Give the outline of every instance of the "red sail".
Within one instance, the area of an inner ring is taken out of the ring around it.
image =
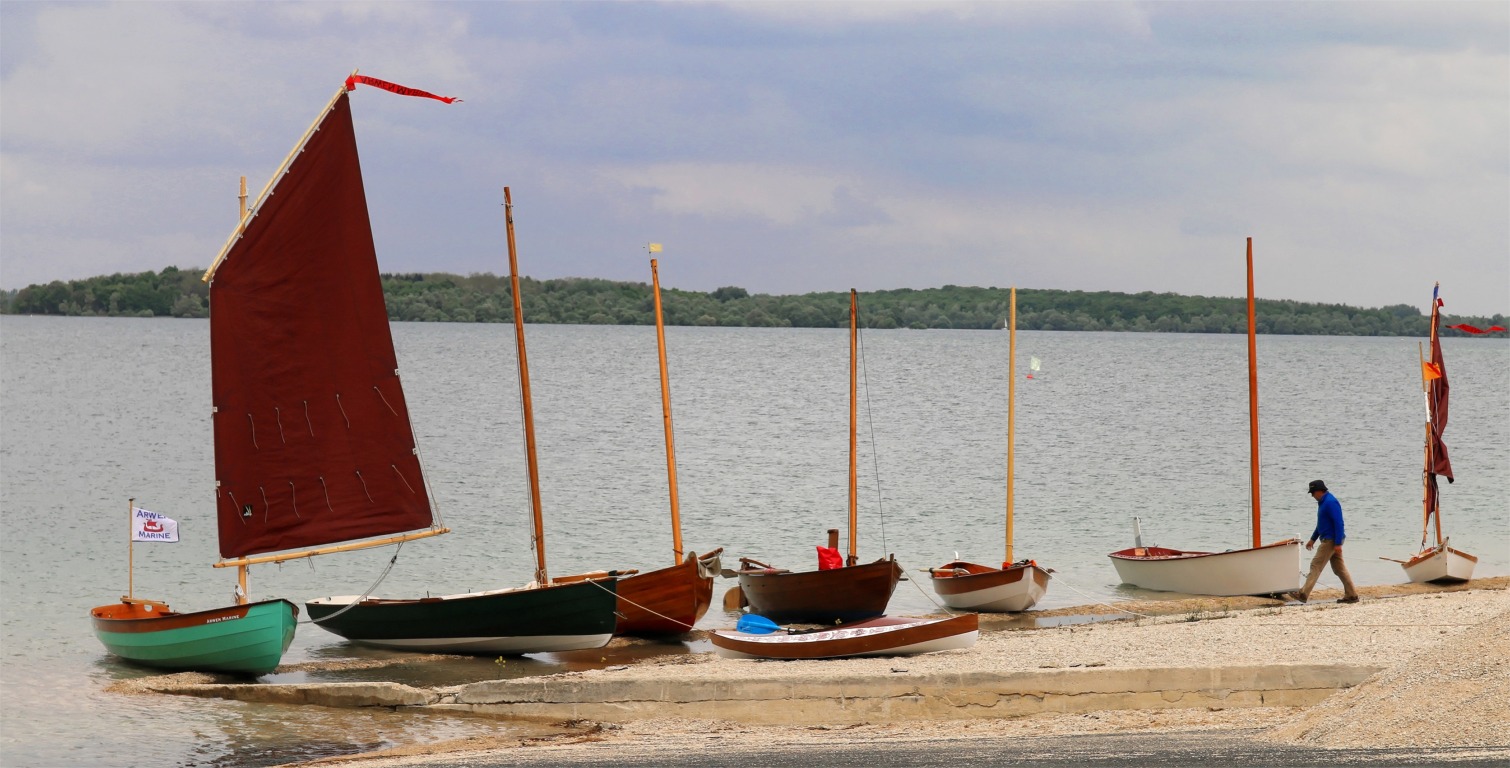
[[[1431,320],[1431,363],[1440,375],[1428,382],[1427,398],[1431,422],[1431,461],[1430,474],[1444,476],[1450,483],[1454,479],[1446,447],[1442,440],[1448,419],[1449,384],[1438,331],[1440,301],[1434,301]]]
[[[384,303],[348,99],[343,92],[260,206],[213,275],[210,293],[215,452],[220,553],[225,558],[328,544],[424,528],[432,525],[432,514],[416,452]]]

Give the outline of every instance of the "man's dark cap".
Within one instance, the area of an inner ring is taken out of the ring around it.
[[[1319,491],[1325,492],[1328,491],[1326,484],[1321,480],[1314,480],[1309,483],[1308,493],[1313,493]]]

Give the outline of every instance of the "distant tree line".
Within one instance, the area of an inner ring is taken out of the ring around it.
[[[1246,333],[1246,299],[1187,296],[1170,293],[1123,293],[1022,289],[1018,291],[1018,329],[1031,330]],[[207,317],[208,288],[200,279],[203,270],[168,267],[161,272],[121,274],[31,286],[2,294],[4,314],[153,317]],[[834,292],[784,296],[753,294],[732,285],[708,293],[663,288],[662,299],[666,324],[738,327],[845,327],[848,323],[848,293]],[[391,320],[433,322],[513,322],[508,278],[487,274],[407,273],[381,276]],[[1000,329],[1009,312],[1009,289],[946,285],[942,288],[872,291],[860,295],[860,323],[867,328],[956,329]],[[524,313],[530,323],[647,325],[655,323],[653,299],[649,284],[585,278],[521,279]],[[1370,309],[1341,305],[1258,299],[1257,330],[1263,334],[1397,336],[1426,335],[1430,318],[1409,304]],[[1443,335],[1464,335],[1444,326],[1461,322],[1480,327],[1508,324],[1503,314],[1490,317],[1444,316]]]

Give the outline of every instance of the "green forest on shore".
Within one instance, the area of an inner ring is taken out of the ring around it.
[[[1018,289],[1017,328],[1027,330],[1246,333],[1246,300],[1241,298],[1186,296],[1170,293],[1129,293]],[[133,317],[207,317],[209,287],[199,279],[203,270],[169,267],[159,272],[120,274],[29,286],[0,294],[0,314]],[[707,293],[663,288],[662,301],[667,325],[828,328],[848,326],[848,295],[844,291],[781,296],[749,293],[741,287],[723,287]],[[489,274],[410,273],[381,275],[390,320],[429,322],[513,322],[508,278]],[[866,328],[959,329],[998,329],[1004,327],[1009,310],[1009,289],[946,285],[940,288],[871,291],[860,294],[861,324]],[[586,278],[521,279],[524,315],[529,323],[649,325],[655,323],[651,285]],[[1273,334],[1358,336],[1425,336],[1430,318],[1419,308],[1404,304],[1377,308],[1259,299],[1256,303],[1258,333]],[[1459,322],[1475,326],[1507,325],[1505,316],[1481,317],[1451,315],[1443,312],[1442,335],[1467,335],[1445,327]]]

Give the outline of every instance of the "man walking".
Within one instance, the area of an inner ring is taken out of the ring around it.
[[[1325,565],[1330,562],[1333,571],[1343,584],[1344,596],[1338,603],[1356,603],[1360,599],[1343,560],[1342,547],[1345,536],[1341,504],[1320,479],[1309,483],[1308,492],[1318,503],[1318,523],[1306,546],[1307,551],[1317,548],[1306,580],[1302,589],[1289,595],[1298,601],[1305,604]],[[1319,538],[1320,546],[1316,547]]]

